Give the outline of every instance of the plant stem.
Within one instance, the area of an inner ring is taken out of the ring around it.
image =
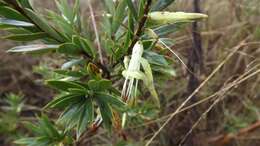
[[[128,54],[131,54],[132,50],[132,49],[136,43],[139,39],[139,38],[142,34],[144,27],[148,17],[148,13],[149,13],[152,2],[152,0],[147,0],[147,2],[144,9],[144,14],[139,23],[138,26],[137,30],[132,41],[132,42],[128,48]]]

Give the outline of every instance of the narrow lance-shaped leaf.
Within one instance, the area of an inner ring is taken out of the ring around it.
[[[93,105],[92,100],[87,100],[85,104],[84,103],[84,108],[81,109],[79,120],[77,126],[77,138],[78,140],[81,135],[86,129],[86,128],[90,123],[91,121],[92,123],[92,119]]]
[[[145,77],[143,81],[144,81],[144,83],[150,92],[151,94],[154,98],[154,100],[158,107],[160,107],[160,101],[157,93],[154,86],[153,79],[152,70],[148,61],[147,60],[142,58],[141,60],[141,64],[145,72]]]
[[[57,33],[56,30],[55,30],[48,24],[46,20],[43,19],[45,18],[40,17],[39,14],[37,14],[33,11],[30,9],[25,9],[26,14],[33,20],[33,22],[37,24],[40,28],[51,36],[55,39],[61,42],[65,41],[64,40],[60,35],[60,34]]]
[[[81,53],[81,51],[79,47],[72,43],[63,43],[65,44],[61,44],[58,50],[59,53],[62,53],[68,55],[79,55],[77,54]]]
[[[33,9],[31,4],[30,1],[31,0],[17,0],[17,3],[18,1],[20,5],[24,8],[26,8]]]
[[[82,95],[74,94],[70,94],[68,95],[62,96],[54,99],[45,106],[44,109],[49,108],[64,108],[73,103],[77,102],[81,99]]]
[[[123,108],[126,104],[122,101],[120,99],[108,94],[104,93],[96,93],[96,96],[100,98],[104,101],[108,103],[114,107],[119,108]]]
[[[125,9],[127,5],[127,1],[125,0],[121,0],[118,5],[116,9],[116,13],[115,14],[112,25],[112,29],[114,33],[117,31],[122,22],[124,18],[125,13]]]
[[[177,23],[164,25],[154,29],[153,31],[159,36],[157,37],[161,37],[175,32],[179,30],[186,24],[188,23],[183,22],[185,23]]]
[[[72,41],[73,43],[82,49],[83,49],[83,51],[89,55],[94,58],[96,57],[96,50],[94,48],[92,43],[88,40],[82,37],[75,35],[74,37],[73,35]]]
[[[96,100],[100,110],[100,113],[102,117],[105,127],[110,131],[111,131],[112,125],[112,112],[110,106],[109,107],[108,103],[104,102],[102,99],[102,97],[98,97],[97,99],[96,97]]]
[[[78,88],[84,90],[85,90],[85,87],[81,86],[81,85],[74,82],[64,81],[54,80],[51,80],[47,81],[47,84],[59,90],[68,91],[69,91],[70,88],[76,88],[76,89]]]
[[[137,22],[138,20],[138,18],[136,10],[133,4],[132,0],[126,0],[127,2],[128,7],[130,11],[134,17]]]
[[[169,6],[169,5],[175,1],[176,0],[158,0],[154,6],[153,5],[152,11],[155,11],[162,10]]]
[[[55,1],[58,8],[61,12],[64,19],[70,23],[70,24],[74,22],[74,19],[73,8],[70,7],[67,0],[60,0],[60,2],[56,0]]]
[[[0,9],[0,15],[6,18],[11,19],[23,21],[25,21],[28,19],[26,18],[22,15],[16,10],[10,7],[6,6],[1,6]]]
[[[27,53],[25,52],[31,53],[42,52],[46,51],[55,50],[60,46],[56,45],[48,45],[40,44],[36,45],[38,44],[34,45],[20,46],[18,46],[8,50],[7,52],[14,52],[16,53],[23,52]]]
[[[82,103],[76,103],[78,104],[74,104],[68,107],[67,108],[60,116],[57,122],[58,123],[64,125],[66,127],[66,131],[70,130],[72,128],[77,124],[79,116],[81,116],[77,113],[79,113],[84,104]]]
[[[28,41],[32,41],[40,39],[43,39],[49,36],[44,32],[39,32],[39,33],[23,34],[18,34],[6,36],[3,38],[6,39],[17,41],[25,41],[23,42]]]
[[[139,0],[138,7],[138,18],[141,19],[139,18],[143,17],[144,13],[144,9],[146,0]]]
[[[35,25],[33,24],[28,22],[15,20],[12,19],[0,18],[0,24],[7,25],[15,26],[26,27],[32,27]]]

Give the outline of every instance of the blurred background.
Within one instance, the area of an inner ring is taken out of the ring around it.
[[[194,42],[194,26],[189,25],[176,34],[171,34],[175,42],[173,48],[188,65],[194,67],[197,75],[199,75],[199,81],[203,81],[223,60],[226,56],[232,52],[237,46],[241,48],[208,83],[204,87],[196,96],[197,100],[202,100],[218,91],[234,80],[240,75],[246,72],[252,68],[260,65],[260,0],[200,0],[200,4],[201,12],[205,13],[210,16],[206,21],[197,23],[198,27],[196,31],[200,32],[201,42],[198,42],[201,46],[200,58],[198,63],[192,64],[191,50],[197,42]],[[236,86],[227,92],[223,91],[222,99],[218,104],[214,105],[213,109],[208,113],[207,117],[203,118],[187,139],[186,145],[207,146],[215,145],[224,146],[260,146],[260,76],[257,75]],[[7,49],[18,44],[18,43],[0,39],[0,105],[5,105],[7,99],[12,99],[18,101],[14,96],[20,96],[27,105],[27,112],[20,112],[24,119],[29,118],[33,115],[33,111],[39,112],[39,108],[45,105],[52,97],[54,92],[43,84],[42,80],[43,76],[40,73],[48,74],[48,67],[55,68],[60,63],[56,56],[36,56],[6,53]],[[158,89],[167,99],[158,118],[162,117],[174,111],[176,108],[192,90],[193,86],[199,86],[195,83],[191,82],[191,76],[176,58],[176,64],[173,66],[176,70],[177,76],[166,83],[158,83]],[[172,120],[156,139],[154,145],[171,146],[179,144],[188,132],[198,117],[208,109],[215,101],[211,100],[192,109],[182,113]],[[146,133],[152,133],[156,131],[156,126],[160,126],[165,119],[142,125],[129,129],[129,143],[137,146],[142,145],[141,141],[150,136]],[[17,120],[6,122],[6,116],[0,116],[0,146],[12,146],[11,142],[13,137],[19,136]],[[109,135],[102,131],[98,135],[86,139],[85,143],[80,145],[114,145],[118,137]],[[178,11],[193,12],[194,6],[193,0],[178,0],[166,10],[173,11]],[[50,9],[55,9],[54,5],[52,0],[35,1],[35,7],[41,6],[40,11],[45,12],[42,7]],[[98,1],[93,1],[97,17],[102,14],[102,4]],[[86,22],[89,18],[87,7],[87,3],[82,1],[83,12],[86,16]],[[4,32],[1,32],[1,36],[4,36]],[[0,109],[0,115],[4,115]]]

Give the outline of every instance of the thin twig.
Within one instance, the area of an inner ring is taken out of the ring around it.
[[[218,96],[222,96],[223,98],[220,97],[214,101],[215,102],[211,105],[210,106],[200,117],[195,123],[189,131],[184,137],[181,141],[179,145],[180,146],[184,143],[187,138],[198,125],[203,118],[206,117],[207,114],[212,110],[214,106],[220,102],[220,101],[224,99],[224,94],[225,94],[231,89],[235,86],[236,86],[241,83],[252,77],[256,75],[260,72],[260,69],[251,74],[245,77],[243,75],[239,78],[228,85],[226,86],[228,87],[224,88],[221,90],[220,91]],[[243,79],[240,78],[243,77],[245,78],[241,78]]]
[[[148,13],[149,13],[152,2],[152,0],[147,0],[147,2],[144,9],[144,14],[140,21],[139,22],[138,27],[135,34],[133,39],[129,47],[128,48],[128,53],[129,55],[132,51],[132,49],[136,43],[139,39],[140,35],[141,36],[145,25],[148,17]]]
[[[149,146],[151,143],[155,138],[162,130],[173,118],[177,114],[178,114],[181,109],[187,104],[194,95],[198,93],[201,88],[218,72],[222,67],[236,52],[244,45],[245,41],[243,41],[239,44],[241,45],[236,46],[232,53],[229,54],[217,67],[198,87],[196,90],[194,90],[190,96],[175,110],[165,122],[155,133],[146,144],[145,146]]]
[[[88,5],[90,12],[92,23],[94,30],[97,42],[98,51],[100,60],[100,62],[103,66],[104,62],[102,52],[100,43],[99,34],[97,28],[96,20],[95,17],[94,13],[90,0],[88,1]]]

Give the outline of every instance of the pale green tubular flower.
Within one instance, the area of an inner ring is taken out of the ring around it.
[[[137,42],[133,48],[133,49],[130,61],[128,56],[126,56],[124,60],[125,67],[126,69],[121,73],[125,77],[125,81],[123,87],[121,97],[128,103],[132,105],[136,96],[139,80],[142,80],[145,86],[147,87],[151,94],[154,98],[157,106],[159,107],[160,104],[159,101],[157,93],[154,87],[152,71],[150,65],[147,60],[142,57],[143,53],[143,45],[140,41],[138,42]],[[141,71],[141,67],[143,68],[144,72]]]

